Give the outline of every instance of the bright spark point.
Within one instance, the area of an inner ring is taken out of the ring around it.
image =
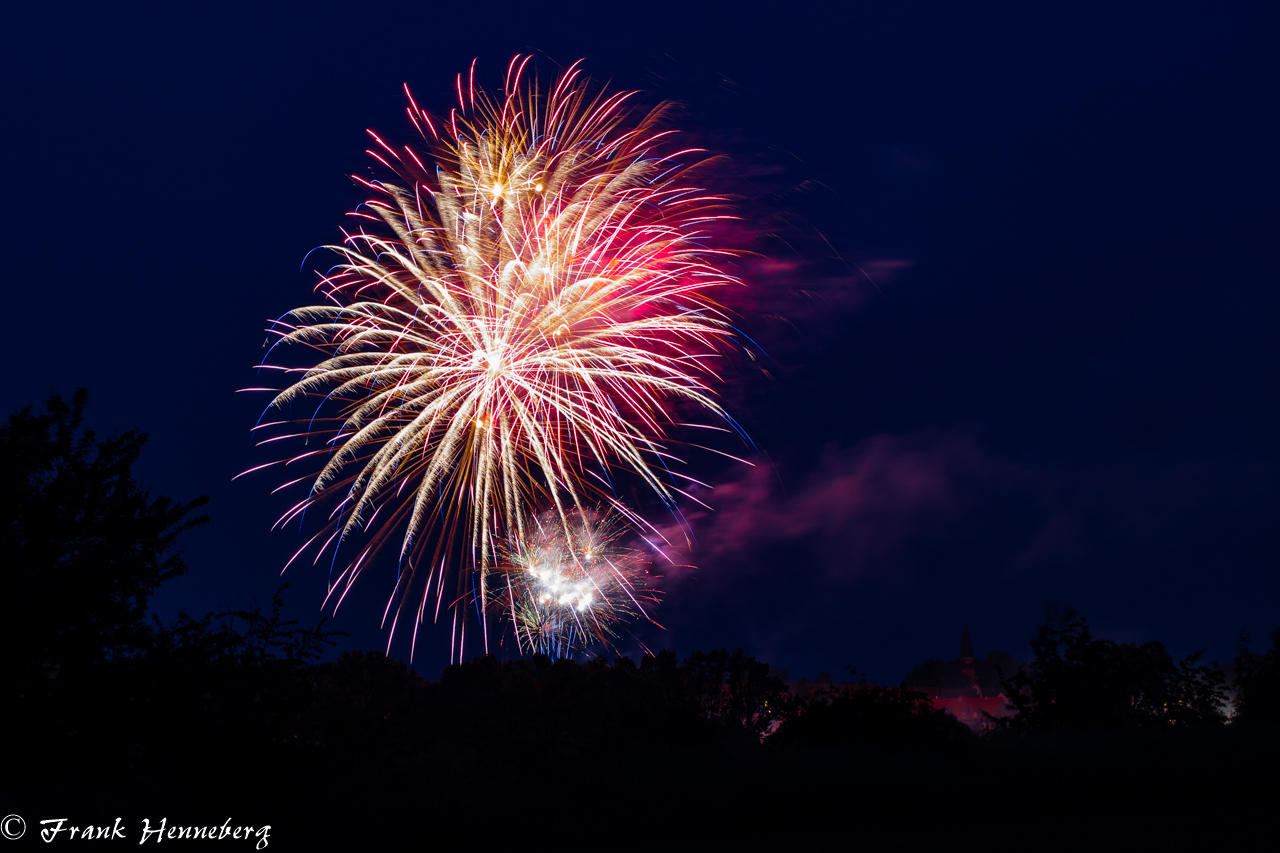
[[[490,607],[505,614],[513,623],[519,648],[559,657],[597,644],[609,645],[622,625],[636,618],[649,618],[643,605],[656,603],[657,593],[649,588],[643,553],[618,545],[626,529],[605,512],[574,512],[565,518],[550,510],[534,520],[530,534],[510,546],[504,563],[490,588]]]

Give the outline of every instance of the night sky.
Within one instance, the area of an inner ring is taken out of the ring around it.
[[[152,435],[137,472],[155,493],[185,500],[208,493],[213,521],[182,540],[192,572],[164,587],[153,603],[163,616],[267,602],[299,534],[268,531],[284,507],[271,474],[231,478],[268,459],[248,434],[267,400],[235,390],[256,385],[266,321],[312,300],[314,247],[337,240],[347,211],[365,197],[347,176],[368,171],[366,127],[410,142],[401,84],[437,114],[452,106],[452,78],[478,57],[478,78],[495,86],[513,53],[536,53],[545,75],[584,56],[592,77],[683,100],[691,138],[731,157],[745,247],[742,328],[761,340],[770,376],[741,365],[726,397],[762,451],[756,468],[694,460],[716,514],[692,512],[698,570],[669,575],[659,622],[637,632],[654,649],[742,648],[801,677],[853,665],[881,683],[897,683],[915,662],[956,655],[965,619],[979,655],[1002,648],[1021,660],[1046,602],[1077,607],[1105,638],[1164,641],[1177,657],[1208,645],[1207,658],[1227,661],[1242,628],[1260,640],[1280,623],[1277,290],[1277,27],[1265,4],[849,4],[493,5],[172,3],[109,5],[30,4],[8,11],[3,29],[5,306],[3,413],[85,385],[91,392],[88,422],[103,432],[139,427]],[[361,581],[330,627],[352,633],[338,648],[384,646],[378,622],[394,569],[390,555]],[[290,617],[317,620],[327,572],[305,567],[286,574]],[[447,660],[448,633],[424,627],[414,666],[434,678]]]

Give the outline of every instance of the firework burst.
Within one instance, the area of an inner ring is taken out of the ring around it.
[[[274,367],[297,376],[271,403],[283,411],[311,401],[302,419],[260,425],[279,432],[264,439],[305,438],[311,447],[282,461],[311,471],[289,483],[310,487],[279,523],[296,521],[328,497],[326,525],[297,554],[334,552],[358,530],[367,534],[351,559],[329,584],[335,609],[381,544],[399,539],[400,571],[386,610],[392,634],[416,587],[416,627],[434,595],[436,619],[442,602],[488,601],[488,577],[508,540],[525,541],[535,506],[552,507],[567,532],[576,506],[612,505],[634,525],[643,523],[615,499],[616,476],[633,476],[673,507],[681,490],[667,438],[681,400],[736,427],[713,397],[719,354],[732,332],[708,293],[734,281],[716,266],[720,254],[701,244],[712,221],[727,218],[722,200],[701,190],[696,176],[708,159],[697,150],[677,150],[660,108],[646,112],[632,107],[633,93],[600,93],[572,66],[546,91],[529,79],[527,57],[511,63],[499,96],[476,89],[473,75],[458,78],[459,106],[445,118],[432,118],[409,97],[409,114],[426,147],[396,149],[371,132],[378,148],[369,152],[397,178],[363,183],[373,195],[354,214],[357,224],[333,250],[341,260],[317,285],[328,303],[297,309],[272,325],[281,343],[317,354],[299,367]],[[465,624],[454,607],[455,640],[461,642]]]
[[[565,520],[553,512],[545,512],[530,523],[528,535],[510,546],[490,588],[490,606],[510,618],[519,648],[559,658],[600,643],[611,647],[620,626],[637,618],[650,618],[644,606],[657,602],[657,593],[649,586],[648,562],[642,553],[619,544],[626,529],[606,512],[576,510]]]

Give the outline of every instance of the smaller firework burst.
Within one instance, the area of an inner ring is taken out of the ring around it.
[[[519,648],[557,658],[596,645],[611,647],[620,626],[638,617],[652,621],[644,605],[656,603],[658,593],[649,586],[648,562],[642,552],[622,546],[619,541],[627,529],[609,512],[576,509],[563,518],[553,511],[539,515],[522,540],[513,542],[507,550],[499,581],[490,587],[490,605],[508,615],[514,627]]]

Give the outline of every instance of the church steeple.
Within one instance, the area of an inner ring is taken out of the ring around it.
[[[981,695],[977,682],[975,657],[966,619],[964,623],[960,655],[961,673],[968,677],[970,682],[970,689],[974,691],[976,695]]]

